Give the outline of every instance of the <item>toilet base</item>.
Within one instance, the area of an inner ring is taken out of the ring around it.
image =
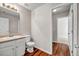
[[[34,51],[33,48],[34,47],[30,48],[27,48],[27,50],[30,54],[31,53]]]

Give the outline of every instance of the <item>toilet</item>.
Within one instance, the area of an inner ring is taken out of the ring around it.
[[[34,50],[33,51],[35,43],[32,41],[31,40],[31,36],[28,36],[26,40],[26,47],[28,52],[32,53]]]

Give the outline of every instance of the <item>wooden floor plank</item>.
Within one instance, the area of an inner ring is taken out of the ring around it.
[[[38,52],[33,55],[36,56],[40,56],[40,55],[42,52],[40,49]]]
[[[42,56],[49,56],[49,54],[43,52],[39,55]]]
[[[27,52],[23,55],[28,56],[33,56],[37,51],[38,53],[38,49],[34,48],[34,52],[30,53],[26,51]]]
[[[25,56],[70,56],[70,53],[68,45],[61,43],[59,43],[53,42],[53,47],[52,45],[53,50],[52,53],[54,54],[50,55],[36,48],[34,48],[34,52],[30,53],[26,51],[25,54]]]

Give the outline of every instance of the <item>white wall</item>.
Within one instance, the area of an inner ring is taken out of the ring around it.
[[[53,26],[52,21],[52,8],[56,6],[58,4],[46,4],[38,8],[33,11],[32,12],[32,23],[31,21],[32,25],[31,23],[32,28],[31,33],[32,31],[32,37],[34,40],[36,44],[36,48],[37,47],[42,50],[50,54],[52,54],[52,38],[53,40],[52,35],[53,37],[52,32],[52,24]]]
[[[57,39],[59,40],[64,39],[62,40],[67,40],[68,42],[68,17],[61,17],[63,18],[58,18],[57,21]]]
[[[52,16],[53,20],[53,37],[52,42],[58,41],[57,40],[57,22],[56,15],[53,14]]]

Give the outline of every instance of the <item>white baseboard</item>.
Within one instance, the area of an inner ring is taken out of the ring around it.
[[[40,49],[40,50],[45,52],[51,55],[53,53],[48,51],[47,51],[43,49],[36,46],[34,47],[39,49]]]
[[[52,42],[61,43],[68,45],[69,47],[69,44],[61,42],[55,41]]]

